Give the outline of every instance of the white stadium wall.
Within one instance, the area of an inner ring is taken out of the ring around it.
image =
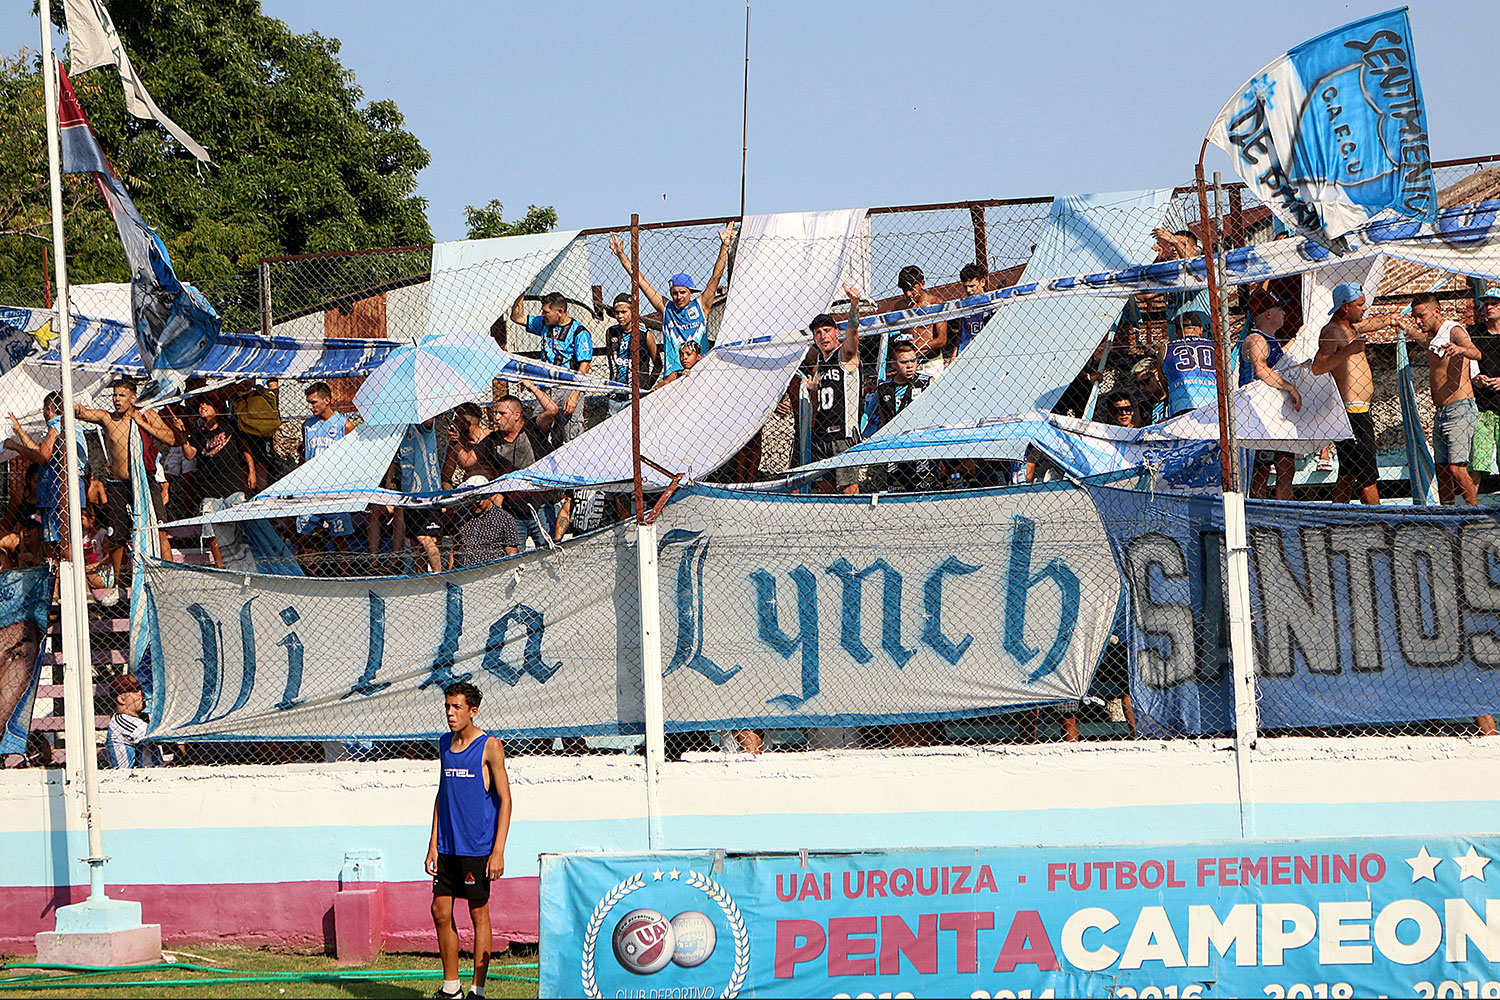
[[[1500,739],[1263,739],[1242,771],[1229,741],[1054,744],[1023,747],[704,756],[663,767],[658,847],[766,851],[993,845],[1120,845],[1190,841],[1222,842],[1231,851],[1235,840],[1500,832]],[[177,768],[102,775],[101,802],[111,896],[138,900],[169,939],[226,939],[332,949],[350,930],[338,897],[373,890],[383,899],[382,916],[369,928],[376,947],[431,950],[430,889],[422,870],[436,782],[435,765],[333,763],[271,767]],[[650,842],[642,762],[636,757],[520,757],[509,765],[516,807],[504,879],[492,905],[497,935],[520,941],[537,939],[537,856],[544,852],[647,850]],[[65,783],[62,770],[0,771],[0,951],[29,951],[36,932],[51,929],[53,909],[87,894],[81,788]]]

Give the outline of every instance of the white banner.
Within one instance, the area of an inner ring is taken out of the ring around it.
[[[1049,488],[915,500],[783,497],[694,489],[667,507],[658,526],[665,716],[670,727],[853,725],[938,719],[1083,696],[1108,638],[1123,588],[1103,525],[1081,490]],[[440,691],[449,682],[466,678],[484,691],[486,727],[520,736],[641,731],[640,637],[633,528],[619,525],[552,550],[437,576],[346,580],[266,577],[154,562],[147,569],[158,620],[153,699],[154,736],[333,739],[430,736],[443,730]]]

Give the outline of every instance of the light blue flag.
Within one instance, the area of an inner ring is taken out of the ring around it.
[[[1405,333],[1400,332],[1397,342],[1397,363],[1399,394],[1412,500],[1415,505],[1435,505],[1438,500],[1435,485],[1435,464],[1421,426],[1414,383],[1410,368]]]
[[[149,374],[161,369],[183,373],[192,372],[214,347],[220,331],[220,319],[210,303],[196,288],[177,279],[165,244],[141,216],[125,188],[112,169],[85,118],[66,74],[59,68],[59,129],[62,173],[92,173],[110,207],[131,272],[132,314],[140,362]]]
[[[1208,133],[1208,139],[1228,152],[1239,176],[1289,230],[1339,250],[1341,238],[1387,208],[1406,217],[1433,223],[1438,206],[1429,150],[1425,113],[1405,8],[1359,20],[1300,44],[1262,69],[1223,107]]]

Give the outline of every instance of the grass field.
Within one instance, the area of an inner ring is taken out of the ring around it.
[[[333,958],[202,944],[169,951],[177,966],[139,968],[128,972],[88,973],[13,967],[35,961],[28,956],[0,956],[0,998],[95,996],[110,998],[169,997],[289,998],[294,997],[333,997],[408,998],[429,997],[441,984],[440,966],[435,956],[387,955],[366,967],[339,967]],[[536,997],[536,948],[515,945],[491,962],[486,998]],[[466,991],[470,983],[469,965],[463,964],[463,985]]]

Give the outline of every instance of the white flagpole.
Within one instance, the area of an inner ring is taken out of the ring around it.
[[[77,456],[72,371],[71,321],[63,223],[58,110],[57,62],[53,50],[50,0],[40,0],[41,38],[55,273],[62,405],[62,447],[65,454],[68,558],[59,563],[64,665],[75,680],[74,689],[66,690],[65,705],[72,703],[83,725],[70,730],[70,736],[83,738],[67,747],[69,768],[80,765],[84,784],[90,872],[90,901],[105,899],[103,850],[98,803],[98,781],[94,727],[93,670],[82,557],[81,500],[78,489],[81,473]]]

